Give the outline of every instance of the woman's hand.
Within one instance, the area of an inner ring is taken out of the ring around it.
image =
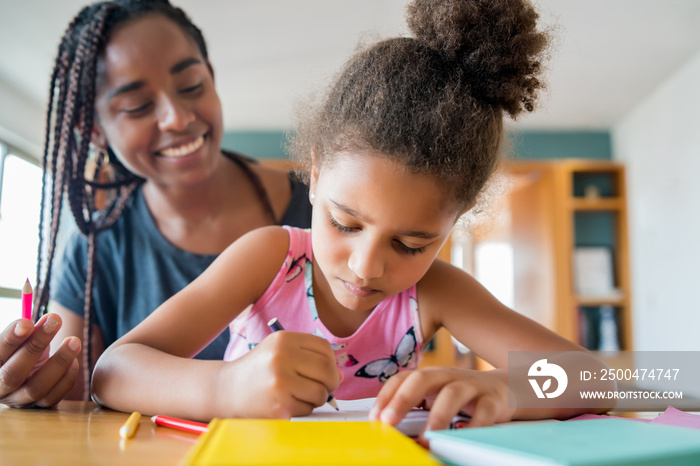
[[[487,426],[511,420],[515,409],[508,406],[508,394],[507,373],[500,371],[482,371],[468,370],[449,367],[429,367],[419,370],[402,372],[390,378],[382,388],[370,413],[370,420],[380,420],[395,426],[414,407],[421,407],[431,410],[426,425],[426,430],[434,430],[447,429],[455,416],[461,413],[471,416],[470,427]]]
[[[29,319],[22,319],[12,322],[0,335],[0,402],[11,407],[50,407],[58,403],[72,388],[78,372],[78,364],[77,357],[80,353],[81,343],[77,337],[66,338],[55,353],[49,358],[49,345],[62,324],[60,317],[54,314],[46,314],[34,326]]]
[[[308,415],[315,407],[323,405],[331,392],[338,388],[342,375],[336,365],[335,358],[330,345],[325,339],[311,334],[286,331],[278,331],[268,336],[251,351],[237,360],[227,364],[227,370],[222,372],[217,389],[217,404],[222,410],[223,415],[252,418],[272,418],[287,419],[291,417]]]

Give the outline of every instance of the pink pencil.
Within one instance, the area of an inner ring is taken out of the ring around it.
[[[167,427],[188,432],[200,434],[208,431],[208,425],[204,423],[182,419],[159,415],[151,417],[152,422],[158,426]]]
[[[28,319],[32,320],[32,305],[33,291],[30,283],[28,277],[22,289],[22,318]]]

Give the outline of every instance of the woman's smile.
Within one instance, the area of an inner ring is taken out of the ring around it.
[[[177,158],[186,156],[191,154],[203,146],[204,142],[204,136],[200,136],[195,139],[189,142],[183,144],[175,145],[157,151],[157,155],[168,157],[175,157]]]

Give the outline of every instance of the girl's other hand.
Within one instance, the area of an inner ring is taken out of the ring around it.
[[[472,417],[468,427],[490,426],[497,422],[505,422],[511,420],[515,409],[508,406],[508,396],[507,373],[499,371],[482,371],[468,370],[449,367],[428,367],[423,369],[402,372],[390,378],[382,388],[370,413],[370,420],[380,420],[395,426],[414,407],[422,407],[431,411],[424,430],[436,430],[447,429],[455,415],[466,414]],[[427,446],[422,432],[419,441]]]
[[[12,322],[0,335],[0,402],[11,407],[49,407],[58,403],[73,387],[78,371],[77,357],[80,353],[81,343],[77,337],[66,338],[56,352],[49,358],[49,345],[61,326],[62,321],[58,315],[46,314],[34,325],[27,319],[22,319]]]
[[[325,404],[329,395],[338,388],[342,375],[336,365],[335,358],[330,345],[326,340],[311,334],[286,331],[279,331],[269,335],[250,352],[238,359],[227,364],[227,368],[224,372],[217,391],[220,395],[217,403],[224,415],[251,418],[272,418],[287,419],[291,417],[308,415],[316,407]]]

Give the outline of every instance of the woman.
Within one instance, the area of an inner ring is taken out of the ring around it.
[[[0,350],[0,378],[0,402],[15,406],[51,406],[65,396],[82,400],[88,392],[90,368],[103,349],[148,316],[161,303],[199,275],[230,243],[253,228],[278,223],[306,227],[311,221],[306,188],[285,172],[264,168],[239,155],[220,150],[223,131],[221,105],[214,86],[214,75],[202,34],[183,12],[163,0],[142,1],[115,0],[86,6],[71,23],[62,40],[53,72],[50,101],[44,166],[51,169],[51,205],[41,208],[51,216],[50,233],[39,249],[46,252],[46,263],[38,265],[42,274],[35,305],[39,312],[52,311],[36,325],[45,330],[29,332],[28,322],[12,323],[5,331]],[[80,233],[71,235],[60,263],[53,264],[62,201],[66,196]],[[197,356],[204,359],[221,359],[229,336],[223,333]],[[50,340],[52,358],[38,358]]]

